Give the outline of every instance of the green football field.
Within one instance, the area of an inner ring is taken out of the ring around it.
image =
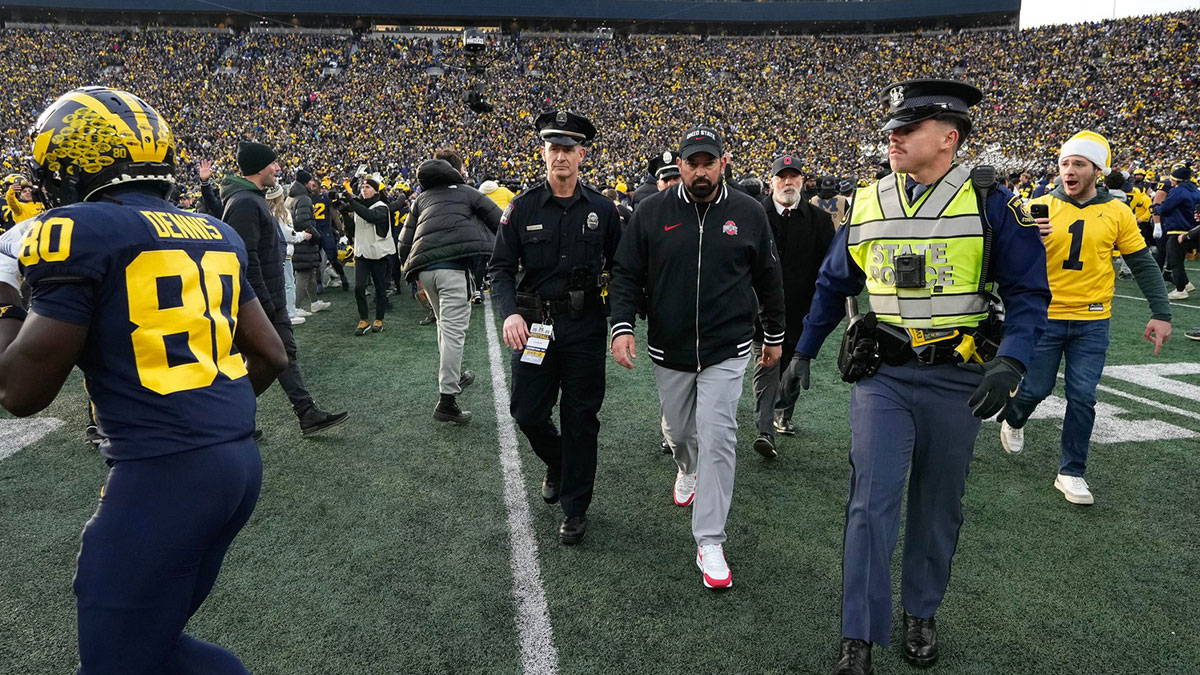
[[[742,403],[738,472],[726,546],[736,585],[722,594],[705,589],[695,564],[689,511],[672,505],[673,462],[659,451],[658,402],[641,330],[641,355],[632,374],[609,362],[596,489],[587,537],[579,547],[562,546],[555,535],[560,513],[537,495],[543,468],[518,432],[520,476],[503,465],[502,437],[510,431],[506,392],[493,390],[486,307],[474,308],[465,362],[479,377],[459,400],[475,417],[465,428],[435,423],[437,336],[414,301],[402,295],[382,334],[354,337],[353,294],[329,289],[333,307],[297,329],[302,369],[320,405],[353,411],[349,422],[322,436],[305,440],[278,386],[259,398],[265,485],[256,512],[231,549],[215,590],[189,625],[189,633],[231,648],[255,674],[705,674],[826,673],[835,659],[839,640],[842,525],[848,482],[848,387],[836,377],[832,338],[814,365],[814,384],[797,405],[798,436],[781,439],[777,460],[763,460],[750,448],[754,437],[749,375]],[[1057,468],[1060,400],[1049,399],[1027,428],[1025,453],[1012,458],[1002,453],[996,423],[983,424],[965,499],[966,518],[947,599],[938,614],[943,653],[931,672],[982,675],[1194,674],[1200,671],[1200,343],[1184,340],[1183,331],[1200,325],[1200,298],[1175,305],[1175,337],[1157,358],[1141,336],[1149,311],[1134,282],[1121,281],[1115,303],[1110,353],[1104,379],[1088,476],[1097,500],[1093,507],[1071,506],[1052,485]],[[77,373],[36,425],[19,425],[1,412],[0,465],[0,674],[72,673],[77,659],[71,582],[81,529],[95,508],[106,465],[83,439],[85,400]],[[877,674],[912,672],[898,653],[898,628],[891,648],[875,650]]]

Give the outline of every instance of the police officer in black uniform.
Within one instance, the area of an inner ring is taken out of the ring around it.
[[[567,111],[550,111],[535,119],[548,177],[516,197],[504,213],[490,264],[493,294],[505,319],[504,342],[513,349],[510,411],[535,452],[548,467],[541,494],[547,503],[561,502],[564,518],[558,532],[563,544],[575,544],[582,540],[587,527],[586,512],[592,497],[597,455],[598,413],[604,397],[608,331],[602,294],[622,230],[615,204],[579,178],[579,167],[597,130],[586,118]],[[560,391],[561,435],[549,416]],[[536,337],[551,332],[548,348]],[[538,329],[528,347],[532,327]]]

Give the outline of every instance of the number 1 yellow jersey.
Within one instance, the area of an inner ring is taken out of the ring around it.
[[[240,306],[256,297],[245,278],[246,250],[236,231],[215,218],[183,212],[160,198],[142,192],[120,192],[119,200],[75,204],[43,213],[34,221],[22,242],[19,262],[32,290],[32,311],[44,317],[88,327],[88,337],[79,360],[99,425],[109,440],[100,451],[111,460],[148,458],[248,439],[254,430],[255,399],[243,359],[232,342]]]
[[[1043,239],[1047,255],[1047,275],[1052,296],[1048,312],[1049,319],[1068,320],[1095,320],[1110,318],[1115,279],[1112,253],[1115,248],[1122,254],[1129,254],[1147,248],[1135,217],[1130,207],[1102,190],[1087,204],[1078,204],[1065,195],[1060,187],[1051,193],[1032,200],[1031,204],[1047,204],[1053,232]]]

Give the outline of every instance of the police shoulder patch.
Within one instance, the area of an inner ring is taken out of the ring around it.
[[[1022,200],[1019,196],[1015,195],[1008,200],[1007,205],[1008,209],[1013,213],[1014,217],[1019,224],[1024,227],[1036,227],[1036,223],[1029,210]]]

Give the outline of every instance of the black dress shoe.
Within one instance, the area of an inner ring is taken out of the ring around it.
[[[587,528],[587,520],[586,516],[572,516],[564,519],[559,529],[560,538],[562,543],[568,545],[574,545],[579,543],[583,538]]]
[[[671,455],[673,452],[668,442],[665,439],[661,441],[661,450],[663,454]]]
[[[547,472],[542,484],[541,493],[544,500],[547,504],[553,504],[558,502],[561,484],[561,467],[548,467]]]
[[[753,445],[754,450],[766,459],[775,458],[777,454],[773,438],[770,434],[760,433]]]
[[[833,675],[871,675],[872,671],[871,658],[871,643],[862,640],[842,638],[841,656],[834,668]]]
[[[938,654],[938,646],[935,619],[932,617],[925,619],[918,618],[904,611],[905,640],[904,645],[904,654],[906,659],[914,665],[922,667],[930,666],[936,661]]]
[[[328,429],[341,423],[348,417],[348,412],[329,413],[319,409],[316,405],[312,405],[299,416],[302,435],[306,436],[315,433]]]

